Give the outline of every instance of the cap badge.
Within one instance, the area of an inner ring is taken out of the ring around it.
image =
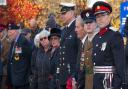
[[[89,13],[86,13],[86,17],[89,17]]]
[[[100,9],[100,6],[97,6],[97,9]]]

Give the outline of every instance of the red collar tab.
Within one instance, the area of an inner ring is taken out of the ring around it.
[[[99,35],[102,36],[108,31],[108,28],[106,27],[101,29],[100,30]]]

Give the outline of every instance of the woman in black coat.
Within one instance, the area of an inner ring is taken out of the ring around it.
[[[49,36],[51,34],[46,30],[44,30],[39,33],[37,38],[39,39],[34,39],[37,41],[35,45],[38,47],[36,48],[35,49],[32,56],[32,62],[31,66],[32,72],[32,82],[30,86],[31,89],[49,89],[49,83],[50,67],[50,60],[49,60],[51,56],[50,57],[51,53],[51,49],[49,45],[48,35]]]
[[[56,74],[56,70],[57,72],[56,67],[56,65],[55,67],[57,60],[58,59],[54,58],[54,57],[58,51],[58,49],[60,45],[61,34],[61,30],[58,28],[52,28],[50,32],[49,40],[52,48],[51,53],[50,66],[50,80],[49,89],[56,89],[57,85],[56,87],[57,84],[56,83],[57,81],[55,79],[55,75],[53,74]]]

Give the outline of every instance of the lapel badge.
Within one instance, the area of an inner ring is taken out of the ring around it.
[[[87,17],[89,17],[89,13],[87,11],[86,16]]]
[[[71,35],[67,37],[65,38],[67,39],[72,39],[72,35]]]
[[[104,51],[106,48],[107,42],[103,42],[105,43],[102,43],[101,51]]]
[[[72,38],[72,35],[68,36],[71,38]]]

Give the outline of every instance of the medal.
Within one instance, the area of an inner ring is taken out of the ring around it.
[[[19,54],[17,52],[14,57],[14,58],[17,62],[19,59]]]
[[[81,52],[80,65],[80,70],[83,70],[84,66],[84,52]]]
[[[22,48],[17,46],[15,48],[15,53],[18,53],[16,54],[21,53],[22,53]]]
[[[102,46],[101,51],[104,51],[106,48],[107,42],[103,42],[105,43],[102,43]]]

